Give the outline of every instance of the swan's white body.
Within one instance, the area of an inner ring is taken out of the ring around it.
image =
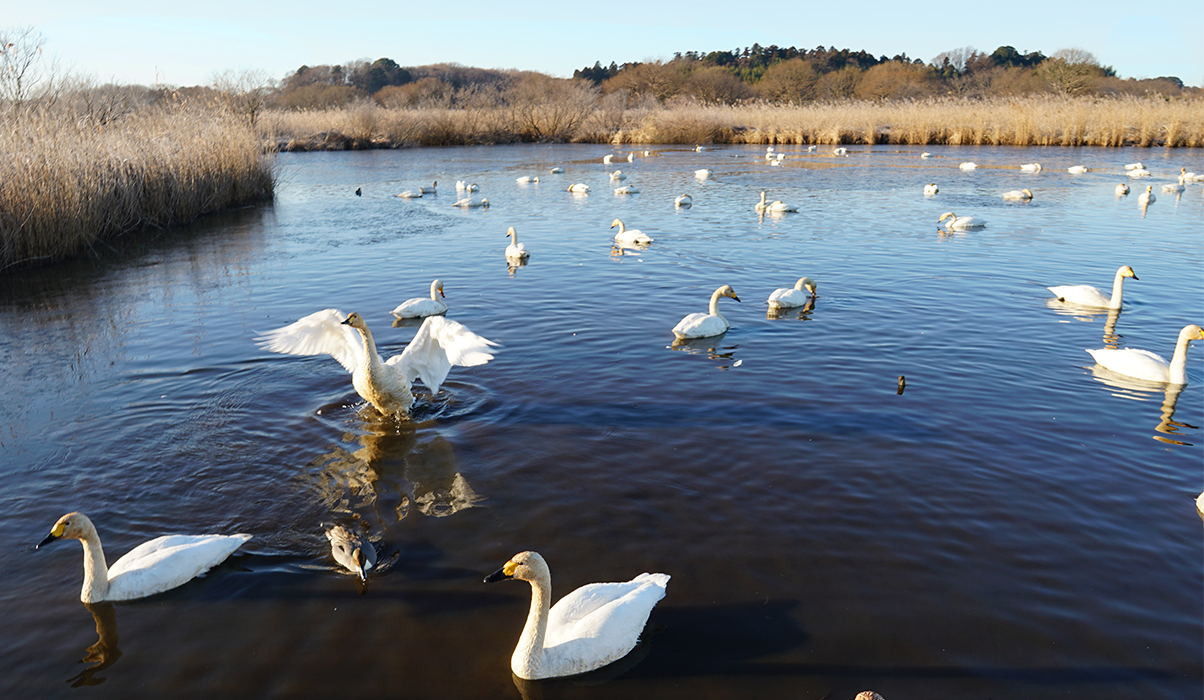
[[[567,191],[577,194],[585,194],[589,192],[589,186],[584,183],[575,183],[567,188]]]
[[[371,542],[357,533],[352,532],[341,526],[335,525],[325,533],[331,545],[332,555],[336,562],[347,569],[358,575],[361,581],[366,581],[366,573],[374,567],[377,561],[377,554]]]
[[[816,152],[817,150],[817,146],[815,145],[811,145],[807,147],[807,152]]]
[[[1099,365],[1114,372],[1146,381],[1181,385],[1187,383],[1186,368],[1186,359],[1189,343],[1194,340],[1204,339],[1204,329],[1195,324],[1185,326],[1179,333],[1172,360],[1168,363],[1165,359],[1149,351],[1134,349],[1121,349],[1107,348],[1086,350]]]
[[[1031,190],[1027,189],[1009,191],[1002,194],[1002,198],[1006,200],[1016,200],[1027,201],[1032,199],[1033,197]]]
[[[391,313],[399,318],[417,318],[443,314],[447,312],[449,306],[439,298],[445,296],[442,282],[437,279],[430,284],[430,298],[413,298],[405,301],[398,305]]]
[[[552,167],[549,172],[552,174],[559,174],[564,173],[564,169],[558,166],[554,167]]]
[[[621,220],[616,218],[612,223],[611,228],[619,227],[619,231],[614,235],[614,240],[620,243],[640,245],[647,245],[652,243],[654,240],[638,229],[627,230],[625,225]]]
[[[1151,171],[1143,167],[1130,170],[1127,173],[1130,178],[1142,178],[1151,177],[1152,175]]]
[[[1038,172],[1042,170],[1042,166],[1038,163],[1032,163],[1030,164],[1024,164],[1020,166],[1020,170],[1027,172]]]
[[[611,180],[621,181],[627,179],[627,176],[620,170],[616,170],[609,175]]]
[[[1172,193],[1177,193],[1185,191],[1186,173],[1185,169],[1181,169],[1181,173],[1177,183],[1173,183],[1163,184],[1161,188],[1162,191]]]
[[[524,260],[529,257],[529,253],[525,248],[524,244],[518,242],[516,229],[512,226],[508,228],[507,236],[511,239],[505,251],[506,258],[512,260]]]
[[[842,147],[838,147],[833,150],[833,154],[839,156],[847,156],[847,148]]]
[[[1122,182],[1115,186],[1115,194],[1118,196],[1124,196],[1129,194],[1130,190],[1129,186],[1125,183]]]
[[[616,195],[621,195],[634,194],[639,193],[639,189],[633,185],[628,185],[613,189]]]
[[[701,145],[696,145],[695,149],[693,149],[697,152],[703,152],[708,149]]]
[[[168,535],[144,542],[114,562],[112,566],[107,566],[99,537],[93,524],[86,515],[76,512],[62,516],[56,523],[51,532],[37,547],[41,547],[55,540],[64,538],[79,539],[84,549],[84,578],[80,599],[85,603],[138,599],[175,588],[202,574],[223,561],[252,536],[248,534],[224,535]]]
[[[516,179],[516,183],[521,184],[538,183],[540,179],[536,176],[522,176],[517,178]]]
[[[532,599],[528,617],[511,660],[511,669],[516,676],[530,680],[576,675],[603,667],[626,656],[635,646],[653,608],[664,596],[670,576],[661,573],[641,574],[628,582],[589,584],[574,590],[551,606],[551,577],[546,563],[537,552],[523,552],[513,557],[499,571],[484,579],[487,583],[510,579],[529,581],[532,589]]]
[[[1140,204],[1147,205],[1156,201],[1156,196],[1152,193],[1152,186],[1147,186],[1147,190],[1143,193],[1139,195],[1138,200]]]
[[[699,338],[720,335],[728,330],[729,324],[723,315],[719,312],[718,303],[720,298],[725,296],[740,301],[730,285],[723,285],[714,291],[711,297],[709,305],[709,313],[693,313],[686,316],[673,328],[673,332],[677,338]]]
[[[407,190],[393,196],[400,198],[421,198],[424,194],[420,191]]]
[[[611,164],[613,159],[613,154],[608,154],[603,157],[603,163],[606,164]]]
[[[959,165],[959,169],[966,170],[973,170],[978,167],[976,163],[972,162],[964,162]]]
[[[699,169],[694,172],[695,177],[699,179],[707,179],[713,175],[713,171],[710,169],[703,168],[705,169]]]
[[[770,308],[791,308],[805,305],[809,299],[816,295],[817,283],[809,277],[803,277],[798,280],[793,288],[782,288],[774,290],[767,299]]]
[[[488,208],[489,204],[488,199],[484,198],[478,200],[472,199],[470,196],[456,201],[452,206],[469,209],[474,208]]]
[[[924,195],[929,196],[936,195],[939,191],[938,186],[934,183],[930,183],[924,187],[923,192]]]
[[[432,185],[429,187],[424,186],[419,188],[419,192],[423,194],[435,194],[437,191],[437,181],[433,181]]]
[[[635,158],[635,156],[634,152],[628,154],[627,159],[628,162],[634,162]]]
[[[1072,174],[1081,174],[1086,173],[1090,170],[1086,166],[1076,165],[1068,168],[1067,171]]]
[[[686,193],[674,199],[674,204],[675,208],[687,208],[692,206],[692,197]]]
[[[919,156],[923,159],[927,159],[932,157],[932,154],[929,152],[924,152]]]
[[[1140,161],[1135,163],[1127,164],[1124,167],[1125,170],[1128,171],[1139,169],[1145,169],[1145,167]]]
[[[958,217],[952,212],[945,212],[938,220],[938,224],[945,222],[946,229],[950,231],[960,231],[980,229],[986,227],[986,222],[977,220],[972,217]]]
[[[779,200],[771,202],[767,202],[766,191],[760,192],[760,200],[754,207],[755,211],[766,213],[777,213],[798,212],[797,207],[785,203]]]
[[[1122,305],[1123,287],[1124,279],[1130,277],[1134,279],[1138,279],[1133,269],[1127,265],[1119,267],[1115,275],[1111,296],[1106,296],[1097,288],[1087,285],[1069,285],[1048,287],[1047,289],[1062,301],[1081,306],[1119,309]]]
[[[264,334],[259,340],[260,346],[274,352],[298,355],[330,355],[351,373],[356,392],[384,415],[407,414],[414,402],[411,385],[418,378],[436,395],[452,366],[474,366],[486,363],[493,358],[489,348],[496,344],[472,332],[460,323],[438,316],[427,317],[403,352],[384,361],[379,356],[371,333],[361,317],[356,312],[345,317],[338,309],[326,309],[309,315],[291,324]]]

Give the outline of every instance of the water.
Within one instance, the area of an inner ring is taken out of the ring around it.
[[[283,155],[276,204],[232,213],[183,230],[122,242],[94,259],[0,277],[0,364],[3,368],[0,588],[4,697],[406,697],[847,698],[870,687],[892,698],[1199,697],[1204,687],[1202,533],[1192,500],[1203,489],[1204,348],[1194,348],[1183,393],[1102,381],[1085,351],[1106,341],[1169,355],[1180,327],[1203,321],[1204,191],[1197,183],[1179,197],[1157,191],[1181,167],[1204,172],[1204,155],[1192,151],[973,149],[852,148],[847,159],[785,147],[787,166],[767,167],[761,147],[657,148],[650,157],[604,166],[602,146],[524,146]],[[426,292],[434,277],[444,280],[452,317],[503,346],[489,365],[454,369],[438,397],[422,393],[413,423],[382,420],[355,395],[348,375],[331,358],[272,355],[256,347],[254,336],[327,306],[364,314],[385,355],[401,350],[415,328],[390,326],[389,308]],[[625,674],[528,684],[512,679],[508,660],[526,615],[529,588],[519,582],[484,586],[480,580],[522,549],[538,549],[551,564],[555,598],[582,584],[661,570],[674,578]],[[249,532],[255,537],[216,572],[162,596],[88,610],[78,602],[81,556],[74,542],[31,551],[59,516],[78,509],[95,520],[111,561],[141,541],[164,533]],[[1106,289],[1120,264],[1137,270],[1113,330],[1106,316],[1050,306],[1045,285],[1088,283]],[[330,559],[322,523],[366,527],[382,551],[382,572],[363,589]],[[724,337],[673,348],[670,327],[728,283],[743,300],[720,302],[733,327]],[[807,274],[820,283],[815,307],[767,319],[764,298]],[[1143,214],[1134,195],[1114,197],[1122,164],[1141,159],[1153,170],[1157,201]],[[617,217],[657,239],[649,250],[613,252],[609,224]],[[935,220],[945,210],[988,220],[984,231],[940,235]],[[457,178],[477,182],[491,209],[452,209]],[[801,213],[759,220],[752,208],[762,188]],[[502,255],[511,225],[531,252],[529,265],[510,271]],[[623,169],[641,194],[613,197],[607,171]],[[390,195],[436,179],[440,194],[406,202]],[[1031,204],[1003,203],[998,193],[1027,186],[1037,194]],[[563,191],[580,180],[594,188],[586,198]],[[688,191],[694,208],[675,211],[672,199]],[[1071,176],[1064,169],[1079,162],[1100,171]],[[1017,168],[1035,160],[1046,168],[1034,176]],[[934,199],[919,194],[928,181],[942,188]]]

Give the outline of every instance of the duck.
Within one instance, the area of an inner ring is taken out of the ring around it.
[[[437,190],[437,181],[433,181],[432,185],[429,187],[424,186],[419,188],[419,192],[426,194],[435,194]]]
[[[1179,333],[1172,358],[1169,363],[1159,355],[1144,350],[1107,348],[1086,350],[1100,366],[1117,373],[1147,381],[1167,384],[1184,385],[1188,383],[1186,372],[1186,357],[1190,341],[1204,339],[1204,330],[1199,325],[1191,324],[1183,327]]]
[[[692,206],[692,197],[688,194],[683,194],[673,200],[675,208],[688,208]]]
[[[1027,172],[1039,172],[1042,170],[1042,166],[1038,163],[1031,163],[1029,164],[1022,164],[1020,167],[1021,170]]]
[[[84,549],[84,579],[79,600],[86,604],[139,599],[179,587],[221,563],[252,536],[248,534],[222,535],[166,535],[144,542],[107,567],[100,539],[93,522],[84,513],[72,512],[60,517],[46,537],[34,547],[38,549],[60,539],[78,539]]]
[[[576,183],[567,187],[567,191],[577,194],[588,194],[590,187],[584,183]]]
[[[1111,296],[1106,296],[1097,288],[1087,285],[1068,285],[1047,287],[1059,300],[1081,306],[1117,309],[1122,307],[1123,283],[1125,278],[1139,279],[1130,265],[1124,265],[1116,270]]]
[[[627,179],[627,175],[626,175],[620,170],[616,170],[610,174],[610,179],[616,181],[621,181]]]
[[[489,202],[487,198],[476,200],[470,197],[466,197],[458,200],[452,204],[452,206],[462,208],[481,208],[485,209],[489,208]]]
[[[355,195],[358,197],[362,197],[362,188],[358,187],[355,191]]]
[[[756,211],[764,213],[775,213],[798,212],[797,207],[786,204],[779,200],[772,202],[767,202],[766,197],[766,191],[760,193],[761,199],[754,207]]]
[[[1002,198],[1006,200],[1018,200],[1027,201],[1033,198],[1032,190],[1026,189],[1009,191],[1002,194]]]
[[[1081,174],[1089,172],[1089,170],[1086,166],[1078,165],[1067,167],[1067,171],[1072,174]]]
[[[624,222],[617,218],[612,223],[610,227],[612,229],[617,226],[619,229],[618,233],[614,236],[615,241],[627,244],[646,245],[652,243],[654,239],[651,238],[638,229],[634,229],[630,230],[626,229]]]
[[[551,579],[548,565],[541,555],[531,550],[513,556],[497,571],[484,579],[485,583],[513,580],[528,581],[532,590],[532,600],[528,617],[511,659],[511,671],[520,678],[530,680],[576,675],[603,667],[626,656],[636,645],[654,606],[664,597],[670,576],[662,573],[644,573],[627,582],[595,583],[580,587],[551,605]]]
[[[424,195],[421,191],[407,190],[393,196],[400,198],[404,198],[408,199],[413,198],[420,198]]]
[[[727,331],[730,325],[723,315],[719,312],[718,305],[720,297],[728,297],[740,301],[733,289],[730,285],[723,285],[715,290],[710,298],[709,313],[693,313],[686,316],[672,329],[676,337],[680,339],[709,337],[719,335]]]
[[[550,174],[560,174],[564,173],[564,168],[557,166],[550,168]]]
[[[924,186],[923,193],[924,195],[929,196],[936,195],[939,191],[938,186],[934,183],[930,183]]]
[[[515,179],[518,184],[538,183],[540,179],[536,176],[522,176]]]
[[[1139,195],[1138,200],[1140,204],[1144,206],[1155,202],[1157,198],[1152,191],[1152,185],[1146,187],[1147,188],[1145,192]]]
[[[769,296],[767,301],[770,308],[791,308],[805,305],[811,298],[816,297],[817,283],[809,277],[801,277],[792,288],[782,288],[774,290]]]
[[[952,231],[959,231],[979,229],[986,227],[986,222],[977,220],[972,217],[958,217],[952,212],[946,212],[939,217],[938,224],[947,220],[949,221],[945,224],[947,230]]]
[[[1130,189],[1127,184],[1122,182],[1115,186],[1115,192],[1116,196],[1124,196],[1130,194]]]
[[[976,163],[972,162],[964,162],[959,165],[960,169],[968,171],[969,170],[973,170],[978,167]]]
[[[507,235],[511,240],[505,251],[505,255],[508,259],[523,260],[529,258],[529,253],[523,244],[517,241],[517,233],[515,228],[512,226],[508,228]]]
[[[636,186],[632,185],[628,185],[613,189],[616,195],[636,194],[640,192]]]
[[[331,546],[332,555],[336,562],[352,572],[357,574],[362,582],[366,582],[366,573],[375,567],[377,560],[377,555],[374,547],[371,542],[358,533],[354,533],[339,525],[335,525],[325,532]]]
[[[694,171],[694,176],[699,179],[707,179],[713,175],[713,170],[705,168],[703,169],[699,169]]]
[[[494,358],[489,349],[497,344],[474,333],[460,323],[438,316],[426,316],[414,338],[401,353],[383,361],[378,353],[372,335],[364,319],[357,312],[345,315],[337,309],[326,309],[308,315],[289,325],[267,332],[257,339],[259,346],[273,352],[297,355],[331,355],[352,375],[353,385],[359,395],[385,416],[407,416],[415,401],[411,388],[412,382],[418,378],[436,395],[452,366],[470,367],[484,364]]]
[[[443,284],[440,279],[436,279],[430,284],[430,298],[413,298],[405,301],[398,305],[391,313],[398,318],[419,318],[447,313],[448,308],[447,304],[439,299],[445,297]]]

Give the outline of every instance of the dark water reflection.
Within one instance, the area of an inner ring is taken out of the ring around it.
[[[1199,697],[1204,691],[1204,540],[1191,503],[1204,487],[1204,349],[1189,353],[1187,387],[1144,386],[1095,368],[1083,348],[1136,347],[1168,354],[1181,327],[1204,312],[1204,191],[1197,187],[1147,208],[1112,193],[1126,158],[1116,150],[959,149],[851,148],[846,159],[784,147],[785,166],[766,167],[762,148],[660,149],[623,166],[639,196],[612,197],[601,146],[529,146],[281,156],[285,173],[277,201],[176,231],[121,241],[87,260],[0,276],[0,448],[2,455],[0,582],[2,697],[231,697],[848,698],[869,687],[888,697]],[[451,317],[502,346],[490,364],[454,370],[437,397],[421,389],[413,421],[382,419],[353,392],[349,375],[331,358],[268,355],[252,339],[323,307],[361,312],[373,326],[383,356],[399,352],[418,329],[388,316],[399,300],[425,295],[433,278],[444,280]],[[620,666],[579,678],[529,683],[511,677],[508,662],[530,604],[526,586],[484,587],[480,579],[520,550],[538,549],[551,563],[556,598],[578,586],[660,570],[673,576],[640,647]],[[141,541],[166,533],[249,532],[255,537],[223,566],[181,588],[145,600],[80,608],[81,553],[73,546],[30,551],[57,517],[74,509],[93,517],[112,561]],[[1140,273],[1120,312],[1073,309],[1049,300],[1045,286],[1104,279],[1124,263]],[[745,301],[723,309],[732,327],[720,337],[675,343],[670,328],[720,284],[731,284]],[[361,529],[377,547],[383,563],[365,585],[333,562],[323,528],[332,522]],[[478,182],[492,207],[468,212],[449,207],[452,192],[406,202],[391,195],[434,180]],[[762,300],[805,272],[826,291],[806,306],[771,314]],[[1204,169],[1204,156],[1180,149],[1141,154],[1155,174]],[[938,235],[932,222],[948,209],[990,221],[982,231]],[[610,224],[616,216],[656,239],[647,249],[614,248]],[[763,188],[801,212],[760,219],[752,208]],[[503,252],[513,225],[533,257],[511,268]],[[1027,187],[1038,195],[1024,207],[1001,203],[998,192]],[[563,191],[580,180],[595,188],[587,197]],[[519,188],[513,178],[534,172],[542,182]],[[695,198],[688,211],[672,206],[684,190]],[[1063,168],[1082,162],[1093,172],[1069,177]],[[1036,160],[1046,167],[1036,175],[1017,168]]]

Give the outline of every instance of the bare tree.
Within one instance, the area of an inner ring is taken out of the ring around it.
[[[0,103],[17,108],[53,86],[56,72],[53,61],[44,60],[43,49],[47,39],[32,26],[12,29],[0,29]]]
[[[229,69],[214,74],[212,78],[212,87],[222,94],[223,108],[234,114],[244,117],[250,125],[254,126],[259,115],[268,102],[275,83],[266,71],[258,69],[237,70]]]
[[[600,90],[588,81],[559,79],[536,73],[529,73],[524,75],[505,92],[514,120],[522,129],[527,138],[538,141],[569,141],[580,125],[595,110]]]
[[[1038,74],[1047,81],[1052,91],[1065,96],[1079,95],[1092,91],[1104,73],[1093,54],[1082,49],[1072,48],[1057,51],[1048,59],[1039,65]]]

